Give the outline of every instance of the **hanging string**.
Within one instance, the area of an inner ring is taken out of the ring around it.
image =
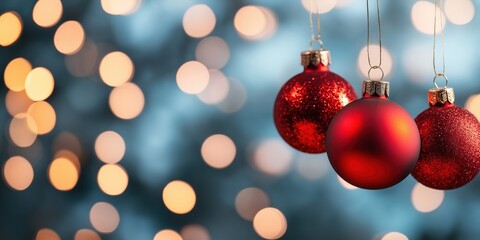
[[[319,0],[315,0],[316,6],[316,11],[315,9],[317,30],[315,34],[313,15],[314,14],[313,3],[314,0],[310,0],[309,18],[310,22],[311,39],[309,43],[310,50],[313,50],[313,43],[317,42],[320,46],[320,50],[324,49],[323,48],[323,41],[321,40],[320,29],[320,21],[319,4]]]
[[[444,84],[443,88],[446,88],[448,84],[448,79],[445,74],[446,70],[445,57],[444,36],[443,21],[444,21],[442,12],[441,14],[440,12],[440,27],[441,35],[442,67],[442,72],[437,72],[436,63],[436,47],[437,27],[436,29],[437,23],[437,10],[438,0],[435,0],[434,9],[434,31],[433,54],[433,68],[435,76],[434,77],[433,82],[436,88],[439,89],[440,87],[438,86],[437,79],[439,77],[443,77],[445,81],[445,86]],[[444,9],[443,1],[444,0],[440,0],[440,9]]]
[[[382,68],[381,69],[382,59],[382,41],[381,26],[380,7],[379,0],[376,1],[377,7],[376,6],[377,18],[378,35],[379,49],[379,61],[378,65],[373,65],[371,60],[370,47],[370,15],[369,4],[369,0],[366,0],[367,12],[367,53],[368,61],[370,68],[368,72],[368,76],[369,80],[372,80],[370,75],[372,70],[380,70],[381,74],[380,82],[381,81],[382,81],[384,77],[384,72]]]

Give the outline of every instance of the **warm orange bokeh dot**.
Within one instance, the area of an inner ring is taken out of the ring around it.
[[[29,106],[34,102],[27,96],[25,91],[17,92],[12,91],[8,91],[5,98],[5,102],[6,108],[10,115],[14,116],[21,113],[27,113]]]
[[[17,41],[21,34],[23,28],[23,24],[21,19],[18,13],[10,11],[0,15],[0,46],[8,46],[12,44],[16,41]]]
[[[154,240],[183,240],[181,236],[175,231],[170,229],[165,229],[160,231],[154,236]]]
[[[69,160],[74,164],[77,169],[78,172],[82,171],[81,170],[81,165],[80,160],[77,155],[73,152],[69,150],[65,149],[60,149],[62,150],[57,151],[54,156],[55,159],[60,158],[65,158]]]
[[[54,231],[50,229],[46,228],[39,230],[36,235],[35,240],[61,240],[61,239],[58,234]]]
[[[28,147],[32,145],[35,141],[37,137],[36,130],[31,132],[32,127],[34,130],[34,125],[30,124],[29,126],[28,122],[32,121],[30,116],[25,113],[21,113],[16,115],[12,119],[9,126],[9,133],[11,141],[16,145],[20,147]]]
[[[89,229],[81,229],[77,231],[74,237],[74,240],[101,240],[100,236],[94,231]]]
[[[15,190],[22,191],[28,188],[31,184],[33,180],[34,176],[34,172],[32,166],[28,160],[20,156],[15,156],[8,159],[5,163],[3,169],[3,175],[4,179],[9,186]]]
[[[26,93],[29,98],[34,101],[40,101],[44,100],[49,97],[52,93],[54,88],[54,80],[53,76],[49,70],[43,67],[37,67],[32,70],[27,76],[25,86]]]
[[[57,50],[62,53],[67,55],[71,55],[77,53],[82,47],[85,41],[85,34],[84,30],[82,26],[79,22],[75,21],[68,21],[60,25],[55,33],[54,38],[54,44]]]
[[[191,7],[186,11],[183,17],[183,27],[186,33],[190,36],[196,38],[201,38],[206,36],[212,32],[214,28],[216,23],[216,19],[215,15],[211,9],[207,5],[203,4],[199,4]]]
[[[253,222],[253,226],[255,230],[262,238],[267,239],[278,239],[282,237],[285,233],[287,229],[287,221],[285,217],[281,211],[275,208],[269,208],[265,208],[259,211],[255,216]]]
[[[219,169],[227,167],[234,161],[236,153],[236,149],[235,144],[228,136],[221,134],[216,134],[207,138],[202,145],[201,150],[201,154],[204,161],[211,167]]]
[[[187,183],[183,181],[176,180],[171,182],[165,187],[163,191],[163,195],[162,195],[164,203],[169,210],[177,214],[185,214],[189,212],[194,208],[196,201],[196,196],[193,188]]]
[[[119,165],[115,164],[107,164],[102,166],[99,171],[97,177],[98,184],[102,191],[107,194],[114,196],[122,194],[126,189],[128,185],[128,175],[125,169]]]
[[[178,69],[176,77],[177,84],[180,90],[188,94],[197,94],[203,91],[207,86],[209,81],[210,75],[209,77],[209,72],[205,65],[197,61],[190,61],[185,63]]]
[[[114,231],[118,227],[120,220],[120,216],[116,208],[110,204],[105,202],[99,202],[91,207],[89,216],[90,222],[95,229],[99,232],[104,233],[110,233]]]
[[[116,117],[126,120],[132,119],[138,116],[142,111],[144,107],[145,101],[144,95],[141,89],[134,83],[129,82],[118,87],[114,88],[110,94],[109,99],[109,104],[110,108]]]
[[[74,188],[77,183],[79,177],[79,173],[74,163],[68,159],[64,158],[58,158],[53,160],[49,167],[48,171],[48,175],[51,183],[57,190],[64,191],[68,191]]]
[[[132,60],[123,52],[116,51],[108,54],[101,60],[99,68],[99,73],[101,78],[104,83],[112,87],[118,87],[131,80],[133,76],[134,72],[134,66]]]
[[[211,240],[210,235],[207,229],[201,225],[195,224],[190,224],[185,226],[181,229],[180,234],[183,240]]]
[[[111,164],[119,162],[123,157],[125,153],[126,147],[124,139],[117,133],[113,131],[105,131],[98,136],[95,142],[95,152],[97,156],[102,162]]]
[[[45,28],[51,27],[58,23],[61,17],[63,12],[63,8],[61,0],[40,0],[35,3],[32,15],[34,22],[38,25]]]
[[[257,212],[262,209],[270,206],[270,202],[269,198],[265,192],[260,189],[256,188],[245,188],[236,195],[235,202],[235,208],[238,214],[244,219],[248,221],[252,221]]]
[[[27,112],[30,117],[26,120],[31,131],[40,135],[48,133],[52,131],[55,126],[56,120],[56,114],[54,108],[48,103],[44,101],[40,101],[34,103],[30,105]]]
[[[120,0],[122,1],[114,0],[101,0],[101,5],[103,10],[107,13],[113,15],[128,15],[134,13],[140,6],[142,2],[142,0]]]
[[[19,57],[9,62],[5,69],[4,76],[5,85],[12,91],[17,92],[23,91],[25,88],[25,84],[26,78],[28,74],[32,69],[30,62],[24,58]]]

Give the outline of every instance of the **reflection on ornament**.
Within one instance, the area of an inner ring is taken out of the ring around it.
[[[419,133],[414,121],[406,110],[396,103],[388,100],[389,90],[389,83],[382,81],[367,81],[363,81],[363,98],[351,103],[336,114],[331,123],[327,133],[327,153],[331,164],[340,177],[354,186],[367,189],[381,189],[390,187],[400,182],[410,174],[418,158],[420,149],[420,140]]]
[[[302,64],[304,67],[304,71],[290,79],[282,88],[276,98],[274,109],[274,118],[276,127],[279,133],[285,141],[293,147],[300,151],[310,153],[321,153],[326,151],[325,146],[325,138],[327,129],[330,122],[336,113],[346,105],[357,98],[353,88],[347,81],[338,75],[329,71],[330,57],[329,51],[325,50],[316,50],[310,51],[302,52]]]

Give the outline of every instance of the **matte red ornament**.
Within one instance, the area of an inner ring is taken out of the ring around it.
[[[326,131],[331,120],[337,112],[346,105],[357,98],[354,90],[350,84],[343,78],[329,70],[330,56],[328,51],[324,50],[319,50],[315,51],[302,52],[302,64],[304,67],[304,71],[290,79],[281,89],[277,96],[274,107],[274,119],[277,130],[283,139],[290,145],[300,151],[308,153],[321,153],[326,151],[325,143]]]
[[[480,124],[474,115],[462,108],[454,105],[454,101],[453,89],[449,88],[429,90],[430,107],[417,116],[415,120],[420,131],[421,143],[422,145],[420,157],[411,175],[419,182],[428,187],[443,190],[454,189],[463,186],[472,180],[478,174],[480,167]]]
[[[388,100],[389,88],[388,82],[380,81],[363,81],[363,98],[352,102],[336,114],[330,125],[327,135],[327,152],[331,165],[340,177],[355,186],[366,189],[382,189],[390,187],[400,182],[410,174],[419,156],[420,148],[420,138],[418,129],[413,119],[408,112],[395,102]]]

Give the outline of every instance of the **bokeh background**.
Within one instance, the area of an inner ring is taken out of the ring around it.
[[[308,16],[309,0],[240,0],[236,1],[192,0],[45,0],[33,1],[1,0],[0,8],[0,66],[5,84],[1,86],[0,123],[0,153],[3,180],[0,184],[0,239],[74,240],[123,239],[188,240],[247,239],[480,239],[480,179],[460,189],[446,192],[429,189],[416,183],[412,176],[390,189],[378,191],[356,189],[337,177],[325,154],[309,155],[297,152],[284,143],[276,132],[272,117],[273,102],[282,84],[301,71],[299,51],[307,50],[310,33]],[[383,0],[381,4],[383,39],[383,67],[392,89],[391,99],[401,103],[414,117],[427,107],[426,91],[432,87],[433,1]],[[470,0],[445,0],[445,7],[438,10],[445,23],[446,72],[457,95],[456,103],[480,117],[479,45],[480,30],[479,2]],[[358,93],[367,73],[365,0],[320,0],[322,39],[334,58],[331,70],[350,80]],[[372,47],[372,61],[378,61],[378,44]],[[372,44],[377,44],[377,34],[372,30]]]

